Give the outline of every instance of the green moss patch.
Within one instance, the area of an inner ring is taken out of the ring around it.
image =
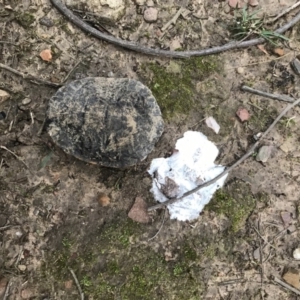
[[[26,29],[30,27],[30,26],[35,20],[35,16],[27,12],[19,12],[16,16],[16,20],[18,21],[20,25]]]
[[[230,220],[231,224],[230,228],[233,232],[237,232],[242,227],[249,216],[254,209],[256,204],[256,200],[252,194],[249,186],[245,183],[240,182],[232,183],[228,189],[220,189],[215,193],[214,197],[208,206],[208,209],[212,210],[219,214],[224,214]]]
[[[205,79],[213,73],[221,69],[220,67],[220,63],[216,56],[212,56],[208,57],[196,57],[184,60],[171,61],[167,66],[160,65],[157,63],[151,63],[143,66],[144,70],[149,70],[152,74],[151,79],[147,83],[155,96],[165,118],[171,118],[178,114],[188,114],[191,109],[197,106],[197,99],[195,91],[195,82]]]
[[[86,296],[90,299],[114,299],[118,298],[132,300],[139,299],[143,300],[164,299],[201,299],[199,296],[204,289],[203,281],[199,279],[199,263],[201,258],[193,244],[189,241],[185,241],[183,245],[176,250],[177,259],[173,261],[166,261],[163,252],[156,252],[148,246],[134,242],[142,234],[143,226],[127,219],[123,221],[118,221],[105,225],[98,234],[94,235],[90,242],[86,241],[79,248],[74,249],[75,242],[72,237],[64,237],[58,250],[47,255],[47,263],[43,267],[43,278],[56,283],[58,289],[65,289],[63,283],[71,279],[69,267],[74,271]],[[67,291],[65,299],[71,299],[71,290],[69,296]]]

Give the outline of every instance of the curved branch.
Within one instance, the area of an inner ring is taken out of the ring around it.
[[[134,42],[132,42],[120,39],[101,32],[87,24],[69,10],[60,0],[50,0],[57,10],[71,22],[78,27],[87,33],[97,38],[116,45],[124,48],[150,55],[171,57],[176,58],[186,58],[194,56],[202,56],[215,54],[234,49],[238,49],[256,45],[264,43],[266,41],[262,38],[253,39],[251,40],[242,42],[236,41],[220,46],[199,50],[181,51],[173,51],[149,48]],[[300,13],[298,13],[291,21],[286,24],[275,31],[276,32],[282,34],[295,25],[300,19]]]

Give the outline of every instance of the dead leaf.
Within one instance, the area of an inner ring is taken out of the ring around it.
[[[290,224],[292,220],[291,215],[291,213],[289,212],[284,211],[282,212],[281,213],[281,217],[285,227],[287,228]]]
[[[242,122],[249,120],[250,116],[250,115],[247,109],[243,108],[239,108],[236,113],[236,114]]]
[[[40,52],[40,56],[42,59],[43,60],[48,62],[52,60],[52,54],[50,49],[46,49]]]
[[[142,223],[148,223],[150,220],[150,218],[147,211],[147,205],[145,201],[140,197],[136,197],[135,203],[133,205],[131,209],[128,214],[128,217],[137,222]]]
[[[283,279],[289,284],[294,287],[298,289],[300,288],[300,285],[299,278],[300,280],[299,271],[293,268],[289,268],[285,273],[283,276]]]
[[[254,7],[258,5],[259,5],[259,4],[258,0],[249,0],[248,3],[250,6]]]
[[[73,284],[73,280],[67,280],[69,281],[65,281],[64,284],[66,289],[71,289]]]
[[[265,48],[264,45],[260,44],[261,45],[257,45],[257,48],[263,52],[267,55],[269,56],[269,54]]]
[[[283,56],[284,54],[284,49],[280,48],[277,48],[273,49],[273,52],[279,56]]]
[[[109,205],[110,201],[110,198],[104,193],[100,193],[98,196],[98,201],[100,205],[104,207]]]

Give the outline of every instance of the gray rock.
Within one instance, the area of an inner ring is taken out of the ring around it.
[[[300,75],[300,61],[296,58],[291,62],[291,66],[296,74],[299,75]]]
[[[45,26],[49,28],[53,26],[54,24],[54,23],[51,19],[46,16],[45,16],[41,18],[40,17],[39,22],[40,24]]]
[[[144,20],[147,22],[151,23],[157,21],[158,16],[158,12],[157,9],[156,9],[152,7],[148,8],[144,11]]]
[[[260,148],[256,157],[256,160],[264,163],[267,162],[267,161],[270,157],[272,153],[272,146],[267,146],[265,145]]]
[[[54,142],[66,152],[84,161],[110,167],[120,168],[134,165],[145,158],[153,149],[163,131],[164,125],[160,109],[150,90],[138,81],[130,79],[98,78],[86,78],[77,80],[61,88],[57,92],[50,100],[47,115],[47,129]]]

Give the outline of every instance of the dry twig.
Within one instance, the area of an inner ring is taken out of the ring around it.
[[[285,10],[280,13],[275,17],[271,20],[267,21],[266,24],[270,24],[273,23],[280,18],[291,11],[292,10],[296,8],[300,5],[300,1],[298,1],[298,2],[289,7]]]
[[[230,172],[236,167],[246,160],[249,156],[251,156],[259,145],[260,143],[268,134],[283,116],[291,109],[300,103],[300,97],[299,99],[288,105],[278,116],[268,128],[262,135],[260,139],[254,144],[249,149],[244,156],[243,156],[231,166],[217,176],[213,179],[208,181],[201,185],[183,194],[181,197],[177,198],[172,198],[162,203],[153,206],[149,208],[148,207],[148,211],[152,211],[161,208],[179,201],[188,196],[214,183],[224,176]]]
[[[28,75],[23,73],[8,66],[1,63],[0,64],[0,68],[3,69],[4,69],[13,73],[20,76],[24,79],[29,80],[34,83],[37,84],[41,84],[48,85],[54,87],[59,87],[63,84],[59,84],[48,81],[45,81],[31,75]]]
[[[278,278],[276,277],[274,277],[273,280],[275,283],[279,284],[290,291],[298,295],[300,295],[300,291],[297,289],[284,282]]]
[[[248,47],[264,43],[265,39],[261,38],[253,39],[248,41],[240,42],[235,41],[224,45],[201,50],[181,51],[171,51],[158,49],[154,49],[143,46],[137,43],[124,40],[111,36],[101,32],[87,24],[79,18],[72,13],[60,0],[51,0],[51,2],[61,14],[67,18],[71,22],[84,31],[93,36],[97,38],[121,47],[150,55],[164,56],[178,58],[186,58],[194,56],[202,56],[215,54],[234,49],[239,49]],[[277,33],[282,34],[295,25],[300,19],[300,12],[289,22],[275,31],[273,32]]]
[[[167,22],[161,29],[161,31],[165,31],[170,26],[173,24],[176,24],[176,22],[179,17],[184,10],[183,6],[182,8],[181,6],[175,15],[174,15],[172,19]]]
[[[23,163],[26,167],[28,169],[29,169],[27,165],[22,158],[17,155],[12,151],[7,148],[7,147],[0,145],[0,149],[2,149],[10,153],[17,159]]]
[[[12,283],[11,280],[9,280],[6,287],[5,293],[3,297],[3,300],[9,299],[8,298],[9,294],[9,290]]]
[[[150,241],[156,237],[158,235],[162,228],[164,224],[166,212],[166,209],[164,209],[163,219],[159,229],[158,230],[154,236],[148,239],[148,241]]]
[[[286,102],[292,103],[296,100],[293,98],[285,95],[273,94],[266,92],[265,92],[251,88],[252,87],[246,86],[245,85],[241,87],[241,90],[255,94],[261,96],[276,100],[278,100]]]
[[[75,273],[74,272],[71,268],[68,268],[73,277],[75,282],[80,295],[80,299],[83,300],[84,300],[84,293],[83,293],[78,280]]]

